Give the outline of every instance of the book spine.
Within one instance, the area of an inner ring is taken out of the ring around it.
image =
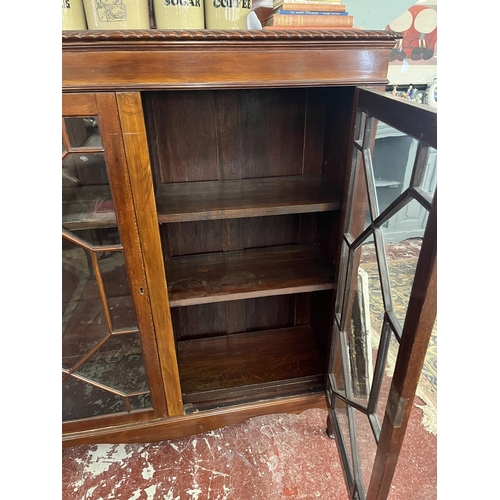
[[[275,14],[267,24],[277,27],[278,26],[298,26],[321,27],[353,27],[354,16],[334,16],[312,15],[295,15],[283,14],[285,15]]]
[[[346,12],[342,12],[320,11],[308,11],[288,10],[280,10],[276,13],[282,15],[282,14],[303,15],[331,15],[342,16],[346,16],[349,14]]]
[[[281,9],[284,10],[310,11],[316,11],[341,12],[346,12],[346,4],[337,4],[333,3],[329,4],[325,3],[325,4],[297,4],[289,2],[286,2],[281,5]]]
[[[341,4],[341,0],[306,0],[308,1],[302,0],[287,0],[281,3],[292,4],[297,4],[318,5],[339,5]],[[279,6],[280,2],[278,2]]]
[[[303,26],[264,26],[263,29],[267,30],[284,31],[305,30],[303,31],[311,30],[309,31],[326,30],[336,29],[357,30],[361,30],[364,28],[354,27],[325,27]]]

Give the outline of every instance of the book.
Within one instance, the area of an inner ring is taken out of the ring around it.
[[[346,12],[347,10],[345,4],[341,4],[326,2],[313,4],[309,3],[294,3],[287,1],[281,5],[280,9],[286,11],[286,10],[307,11],[315,11],[320,12],[324,11],[333,12]]]
[[[281,10],[281,9],[274,14],[283,14],[304,15],[334,15],[347,16],[349,12],[342,12],[320,11],[310,11],[288,10]]]
[[[328,15],[330,16],[320,15],[304,15],[282,14],[274,14],[271,18],[266,21],[266,26],[282,27],[283,26],[300,26],[334,28],[353,28],[354,16],[350,15],[344,16]]]
[[[288,4],[297,4],[320,5],[341,5],[342,0],[273,0],[273,8],[275,9],[280,8],[281,5],[285,3]]]
[[[348,31],[357,30],[363,30],[363,28],[357,27],[328,27],[306,26],[264,26],[263,28],[264,30],[285,31],[303,30],[304,31],[310,30],[311,31],[318,31],[339,30],[350,30]]]

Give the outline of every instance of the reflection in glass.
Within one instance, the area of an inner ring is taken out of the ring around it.
[[[369,483],[374,465],[377,448],[377,443],[375,440],[367,415],[356,410],[353,410],[355,431],[358,443],[360,444],[357,448],[360,472],[360,479],[365,493],[368,491]]]
[[[428,156],[427,163],[421,185],[420,187],[430,196],[433,197],[434,195],[437,183],[437,150],[429,146],[428,151]]]
[[[87,227],[108,227],[116,224],[116,218],[110,190],[104,154],[100,153],[83,154],[79,153],[71,153],[62,162],[62,205],[63,225],[69,229],[75,229]]]
[[[428,217],[428,212],[417,200],[412,199],[382,226],[389,275],[389,279],[393,304],[394,314],[401,328],[403,327],[421,247],[423,237]]]
[[[362,152],[356,151],[352,154],[355,158],[356,165],[351,182],[351,188],[354,194],[353,202],[349,208],[350,212],[347,217],[348,225],[345,231],[353,240],[357,238],[370,223],[371,219],[368,200],[368,195],[366,179],[362,156]]]
[[[399,195],[409,187],[410,183],[412,170],[415,160],[418,145],[418,141],[379,121],[375,143],[372,154],[373,170],[378,201],[379,214],[383,212]]]
[[[111,393],[100,388],[70,376],[62,383],[62,417],[63,421],[78,419],[126,411],[125,403],[122,397]]]
[[[387,353],[384,361],[382,358],[381,360],[383,368],[377,404],[375,410],[375,415],[380,427],[382,427],[384,417],[393,376],[397,357],[399,350],[399,343],[394,334],[389,328],[388,334],[389,334]]]
[[[87,352],[107,335],[108,331],[91,261],[90,252],[64,238],[62,238],[62,307],[63,311],[62,330],[62,343],[63,367],[69,369]]]
[[[86,361],[79,367],[76,373],[90,380],[106,386],[117,391],[124,393],[148,392],[147,379],[142,356],[142,352],[138,334],[126,334],[112,336]]]
[[[108,304],[111,318],[113,325],[115,331],[123,329],[137,329],[137,321],[127,277],[123,252],[114,252],[98,252],[96,253],[100,271],[102,276],[105,292],[108,299]]]
[[[354,478],[352,449],[351,444],[351,437],[349,429],[348,408],[345,402],[335,397],[334,405],[336,421],[338,425],[340,434],[341,444],[345,452],[346,467],[351,478]],[[352,487],[351,483],[348,487]]]
[[[342,352],[340,341],[340,336],[338,327],[335,321],[333,332],[334,354],[332,362],[332,365],[329,370],[332,374],[333,382],[333,386],[336,391],[340,394],[345,397],[346,396],[344,375],[343,370],[343,365],[341,352]]]
[[[69,143],[69,148],[83,148],[102,149],[102,144],[96,117],[84,117],[82,118],[64,118],[65,129]]]

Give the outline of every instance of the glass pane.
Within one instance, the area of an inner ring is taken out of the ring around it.
[[[408,188],[410,184],[412,171],[417,151],[418,141],[389,126],[382,122],[378,123],[376,138],[372,153],[373,170],[378,201],[379,214],[383,212],[402,192]]]
[[[371,222],[371,218],[368,201],[368,195],[362,151],[355,150],[353,154],[353,177],[350,187],[352,194],[352,202],[348,209],[345,232],[349,234],[354,241]]]
[[[389,337],[388,342],[388,348],[386,352],[385,359],[383,357],[380,361],[384,369],[382,374],[378,399],[375,409],[375,415],[379,423],[380,427],[382,427],[384,417],[393,376],[397,357],[399,350],[399,344],[393,332],[388,328],[388,332]]]
[[[69,229],[82,229],[88,227],[108,227],[116,225],[116,218],[109,185],[104,153],[98,153],[84,154],[80,153],[71,153],[62,161],[62,204],[63,226]]]
[[[384,313],[384,308],[374,243],[368,242],[356,249],[354,256],[355,268],[350,297],[346,301],[351,306],[346,309],[347,314],[345,324],[345,335],[347,346],[348,369],[350,384],[349,397],[366,408],[367,406],[373,378],[374,364],[378,347],[378,343],[373,339],[380,338]]]
[[[340,336],[338,327],[335,321],[333,331],[332,348],[333,356],[331,357],[332,361],[332,365],[329,369],[329,371],[332,375],[332,380],[334,389],[341,395],[346,396],[344,374],[343,369],[344,371],[341,353]]]
[[[354,140],[358,140],[362,142],[363,140],[365,127],[366,119],[367,118],[366,113],[363,112],[358,110],[356,118],[354,134]]]
[[[347,469],[352,479],[354,477],[353,470],[353,463],[351,441],[349,427],[349,423],[347,411],[347,405],[341,400],[335,397],[334,404],[334,414],[339,428],[342,448],[345,452],[347,461]],[[352,489],[352,484],[350,484],[348,488]]]
[[[433,197],[436,188],[437,182],[437,150],[429,146],[428,159],[424,175],[420,187],[428,194]]]
[[[403,327],[416,269],[428,215],[427,210],[417,201],[412,199],[382,226],[382,231],[384,239],[394,313],[401,328]]]
[[[102,144],[99,132],[97,120],[95,117],[81,117],[77,118],[65,118],[64,121],[65,128],[69,142],[69,148],[80,148],[84,147],[96,149],[102,149]]]
[[[122,397],[111,393],[102,389],[70,376],[62,383],[62,417],[64,421],[75,419],[84,418],[126,411],[126,406]]]
[[[112,389],[125,393],[148,392],[147,378],[143,361],[142,352],[138,334],[123,334],[112,336],[82,365],[78,368],[77,373],[82,376]]]
[[[62,358],[64,368],[69,369],[88,351],[108,334],[105,318],[97,284],[92,266],[90,252],[63,238],[62,243],[62,307],[63,311],[62,332]]]
[[[355,431],[358,443],[357,452],[359,460],[360,474],[359,480],[361,481],[365,494],[368,490],[370,480],[377,450],[377,445],[367,415],[364,414],[356,410],[353,410]]]
[[[108,299],[108,304],[114,330],[127,329],[137,329],[137,321],[127,277],[123,252],[120,251],[116,252],[96,252],[99,267],[104,285],[105,292]]]
[[[63,335],[62,346],[63,384],[63,420],[74,419],[151,407],[148,383],[137,326],[137,319],[132,299],[111,196],[106,164],[96,119],[89,118],[64,118],[63,126],[62,200],[63,238]],[[87,153],[82,148],[94,149]]]

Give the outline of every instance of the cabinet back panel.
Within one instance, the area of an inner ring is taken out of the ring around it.
[[[351,122],[354,117],[353,108],[355,87],[340,87],[336,89],[325,89],[325,98],[327,102],[326,113],[327,111],[324,147],[324,161],[323,172],[340,192],[344,192],[345,184],[345,173],[348,169],[350,162],[350,157],[349,152],[352,148],[352,132],[353,128]]]
[[[248,218],[231,220],[216,220],[161,224],[160,229],[164,254],[166,258],[183,255],[188,255],[213,252],[239,250],[262,247],[314,242],[316,237],[315,230],[316,214],[293,214],[295,215],[272,216]]]
[[[156,183],[165,183],[280,176],[321,173],[328,94],[322,89],[259,89],[255,90],[236,90],[153,92],[144,93],[143,98],[147,124],[149,129],[149,143]]]
[[[301,304],[307,304],[308,300],[306,296],[311,294],[299,294],[259,298],[175,308],[171,309],[173,327],[177,340],[206,337],[220,335],[294,326],[295,322],[295,304],[300,300]],[[296,323],[301,325],[308,324],[308,320]]]

